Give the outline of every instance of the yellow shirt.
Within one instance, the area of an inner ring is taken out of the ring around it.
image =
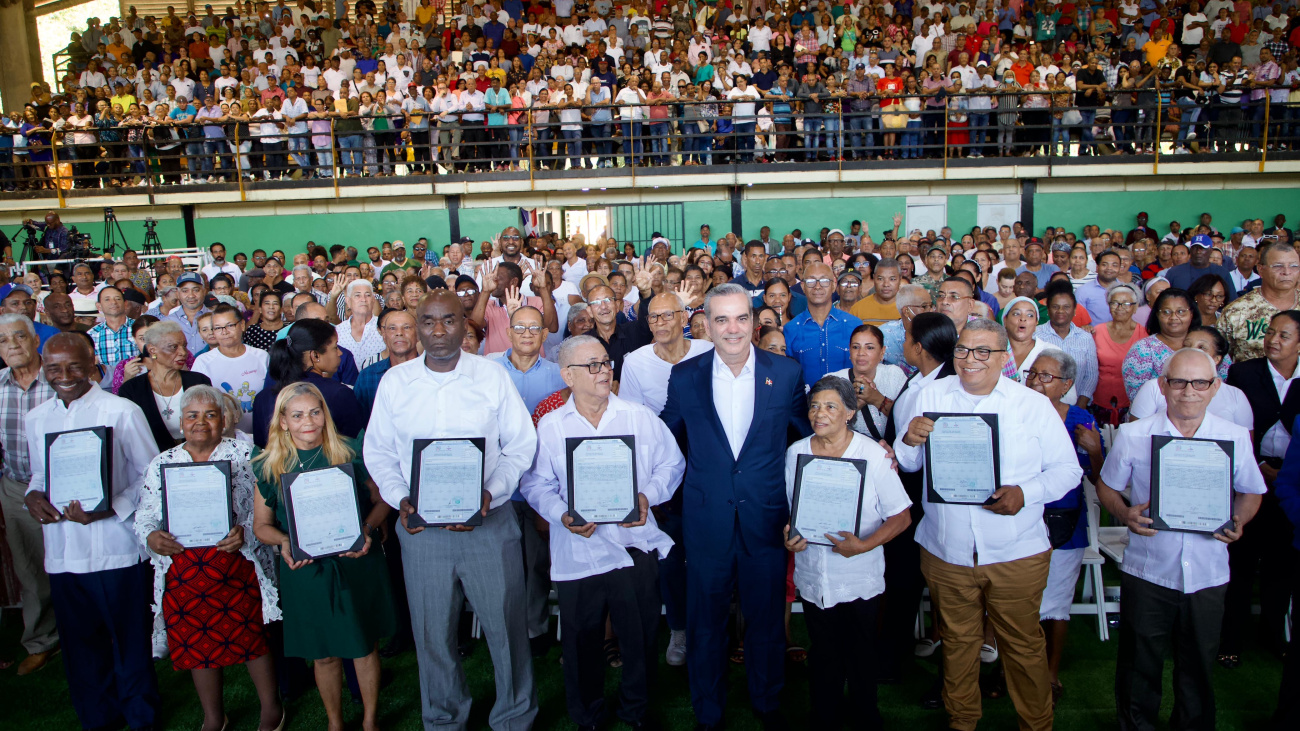
[[[879,303],[873,294],[860,300],[851,308],[850,313],[862,320],[866,324],[880,325],[888,321],[900,319],[900,314],[895,304],[891,302],[883,304]]]
[[[436,10],[432,5],[427,6],[420,6],[416,8],[416,13],[418,24],[422,27],[428,25]]]
[[[113,96],[110,100],[110,106],[119,105],[124,113],[129,109],[130,105],[136,103],[137,99],[132,94],[128,93],[126,94]]]
[[[500,68],[491,68],[483,72],[486,77],[490,79],[496,78],[500,80],[503,88],[505,87],[506,79],[507,74],[505,70]]]
[[[1146,56],[1148,63],[1154,66],[1158,65],[1160,60],[1164,58],[1171,43],[1170,39],[1166,38],[1159,41],[1149,40],[1142,48]]]

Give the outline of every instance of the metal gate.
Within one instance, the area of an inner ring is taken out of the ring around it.
[[[684,242],[685,222],[684,204],[680,203],[664,203],[660,204],[617,204],[608,206],[610,214],[610,229],[621,250],[623,244],[632,243],[638,254],[643,254],[649,247],[653,238],[657,234],[667,238],[671,244],[672,252],[679,254],[683,252],[688,242]]]

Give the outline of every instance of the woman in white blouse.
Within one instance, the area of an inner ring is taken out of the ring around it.
[[[910,501],[886,451],[869,437],[857,433],[847,426],[857,415],[855,390],[846,379],[827,375],[814,384],[809,394],[809,418],[815,434],[792,445],[786,455],[786,495],[792,502],[800,457],[829,458],[818,466],[845,467],[844,463],[830,460],[859,460],[865,463],[860,474],[856,465],[849,467],[846,489],[862,488],[859,516],[844,516],[843,526],[857,526],[856,534],[852,529],[803,536],[789,525],[785,526],[786,548],[795,554],[794,582],[802,601],[811,644],[809,656],[811,703],[814,727],[839,728],[849,719],[865,728],[881,728],[882,722],[877,706],[875,670],[879,658],[876,649],[876,622],[880,595],[884,592],[884,551],[880,548],[910,525]],[[847,681],[851,700],[846,704],[844,691]],[[796,526],[804,522],[796,515],[792,522]]]
[[[865,324],[856,328],[851,335],[849,354],[852,367],[830,374],[849,381],[855,392],[858,413],[850,423],[852,430],[871,436],[874,441],[885,440],[891,444],[894,437],[890,415],[896,398],[906,382],[906,376],[899,366],[880,363],[885,353],[883,332],[875,325]]]

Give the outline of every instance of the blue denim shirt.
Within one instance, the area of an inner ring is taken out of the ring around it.
[[[831,308],[823,325],[819,326],[808,311],[799,314],[784,327],[788,354],[802,364],[805,383],[810,386],[829,373],[850,367],[849,347],[852,331],[864,323],[858,318],[837,308]]]

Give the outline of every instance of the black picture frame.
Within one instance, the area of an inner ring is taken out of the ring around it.
[[[790,538],[803,537],[809,544],[831,546],[835,545],[821,536],[810,537],[803,534],[796,528],[802,490],[802,482],[804,471],[808,465],[818,461],[843,462],[853,465],[859,473],[857,496],[853,513],[853,534],[857,537],[861,528],[861,512],[865,491],[865,483],[868,467],[868,460],[851,458],[837,458],[806,454],[801,454],[797,456],[794,488],[791,497]]]
[[[108,510],[111,506],[113,450],[113,426],[96,426],[50,433],[45,434],[45,465],[44,469],[45,485],[45,497],[52,505],[51,491],[50,452],[56,440],[62,435],[83,432],[91,432],[97,435],[101,442],[100,474],[103,491],[102,499],[93,507],[82,505],[82,510],[88,513]]]
[[[290,541],[291,556],[296,561],[309,560],[318,560],[360,550],[365,545],[366,535],[361,525],[360,501],[357,495],[355,470],[350,462],[342,464],[281,474],[280,478],[281,492],[286,505],[287,531]],[[300,547],[298,539],[294,508],[293,484],[303,475],[326,470],[340,470],[353,480],[353,489],[350,493],[358,524],[358,538],[349,546],[340,550],[318,555],[309,554]]]
[[[998,414],[941,412],[924,412],[923,417],[936,422],[945,417],[981,418],[990,428],[991,434],[994,482],[994,492],[1001,487],[999,424]],[[934,488],[931,453],[928,440],[924,449],[925,469],[925,481],[927,497],[930,503],[956,505],[988,505],[994,502],[992,497],[980,502],[950,501],[943,498]]]
[[[639,487],[636,456],[635,436],[629,435],[619,435],[617,436],[575,437],[566,438],[566,470],[567,480],[566,493],[568,512],[572,519],[572,526],[585,526],[589,521],[574,510],[574,489],[573,470],[574,452],[582,444],[588,441],[620,440],[631,450],[632,460],[632,510],[623,519],[615,521],[596,521],[596,525],[605,524],[619,524],[639,521]]]
[[[1151,528],[1160,531],[1195,533],[1206,535],[1212,535],[1234,527],[1232,519],[1232,503],[1235,492],[1232,486],[1232,479],[1235,467],[1235,444],[1229,440],[1223,440],[1175,437],[1167,435],[1152,435],[1151,440],[1149,516],[1152,520]],[[1159,452],[1170,444],[1178,442],[1208,442],[1216,444],[1228,456],[1229,484],[1226,497],[1228,521],[1212,530],[1202,530],[1171,527],[1161,515],[1161,493],[1163,489],[1161,478]]]
[[[407,516],[408,525],[413,528],[417,527],[480,526],[484,520],[480,502],[469,519],[461,522],[440,522],[432,523],[419,516],[419,500],[421,485],[421,456],[424,450],[432,444],[442,442],[471,442],[480,452],[480,483],[482,483],[485,471],[485,457],[486,441],[484,437],[459,437],[455,438],[427,439],[417,439],[413,441],[409,501],[415,510]]]
[[[168,487],[168,474],[201,467],[214,467],[224,475],[226,484],[225,495],[225,512],[226,522],[225,533],[229,533],[234,527],[233,492],[233,478],[230,460],[211,461],[167,464],[161,464],[160,471],[162,518],[161,529],[170,533]],[[187,549],[196,548],[211,547],[207,544],[194,546],[183,544]]]

